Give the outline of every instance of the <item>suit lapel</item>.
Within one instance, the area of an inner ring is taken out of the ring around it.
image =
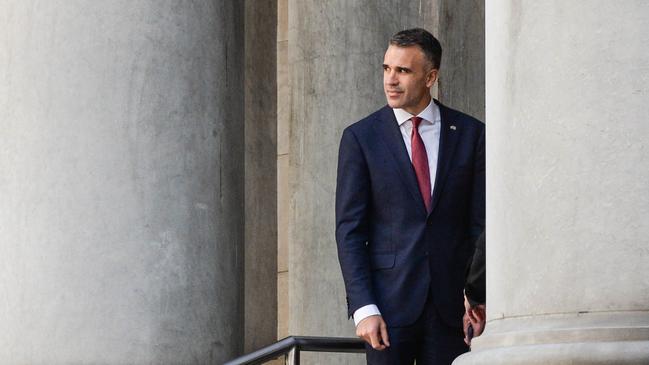
[[[436,104],[439,106],[441,117],[440,138],[436,177],[431,208],[431,214],[434,210],[436,205],[439,200],[440,195],[451,165],[452,160],[461,131],[453,120],[453,115],[450,110],[435,100]]]
[[[383,140],[394,158],[399,171],[399,175],[415,200],[420,206],[423,213],[426,209],[420,193],[414,169],[411,162],[400,130],[392,109],[386,106],[382,110],[379,118],[374,126],[377,132]]]

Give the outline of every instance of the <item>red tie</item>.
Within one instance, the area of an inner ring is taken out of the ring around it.
[[[430,173],[427,155],[424,143],[419,133],[418,128],[422,120],[420,117],[412,117],[411,119],[413,126],[411,137],[411,147],[412,163],[414,167],[419,187],[427,212],[430,212],[431,208],[431,194]]]

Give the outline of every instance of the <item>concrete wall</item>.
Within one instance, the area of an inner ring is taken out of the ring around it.
[[[649,66],[649,3],[642,1],[558,1],[492,1],[487,5],[487,139],[489,143],[487,169],[487,314],[490,319],[485,336],[474,342],[474,353],[463,358],[458,364],[649,364],[649,224],[649,167],[648,122]]]
[[[277,0],[247,0],[245,4],[245,199],[245,321],[244,351],[249,352],[267,345],[277,340],[277,179],[277,105],[276,58]]]
[[[485,59],[484,0],[442,0],[439,7],[439,39],[443,48],[443,54],[439,82],[439,98],[441,102],[484,121],[485,113]]]
[[[0,15],[0,97],[2,146],[0,150],[0,315],[0,362],[8,364],[111,364],[220,363],[241,350],[243,241],[243,10],[238,1],[163,2],[144,0],[97,2],[65,1],[4,1]]]
[[[289,166],[290,171],[289,256],[289,333],[303,335],[354,336],[354,323],[347,320],[344,289],[335,247],[334,232],[334,195],[338,144],[343,128],[386,104],[382,86],[382,61],[389,37],[398,30],[416,26],[433,28],[436,17],[432,1],[410,2],[391,0],[373,1],[343,1],[289,0],[288,17],[289,60],[291,84],[291,112]],[[322,363],[364,363],[363,355],[310,355],[305,362]]]
[[[400,29],[421,25],[440,37],[445,47],[442,76],[453,80],[441,100],[462,109],[466,100],[462,88],[473,90],[474,78],[462,78],[462,68],[475,69],[475,59],[462,54],[462,29],[475,20],[451,14],[468,11],[475,4],[440,1],[245,1],[159,3],[147,0],[134,3],[121,0],[104,4],[70,1],[4,3],[1,21],[0,69],[4,78],[0,88],[2,144],[0,151],[0,192],[5,210],[0,214],[0,284],[7,298],[0,310],[0,325],[8,330],[0,338],[0,363],[129,363],[220,362],[244,351],[254,349],[273,341],[276,323],[278,334],[353,335],[353,324],[345,319],[344,293],[333,240],[333,196],[337,148],[341,129],[385,104],[380,66],[389,36]],[[463,56],[462,62],[448,61],[454,51]],[[438,27],[441,13],[450,35]]]

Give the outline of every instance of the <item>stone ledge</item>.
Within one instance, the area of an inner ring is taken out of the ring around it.
[[[640,341],[649,340],[649,312],[641,311],[624,311],[620,312],[596,312],[541,315],[499,319],[489,322],[484,335],[474,340],[473,346],[474,350],[482,350],[501,347],[564,343],[577,343],[631,341]]]
[[[620,312],[600,312],[553,314],[507,318],[490,321],[484,335],[473,340],[473,351],[458,358],[453,364],[457,365],[484,364],[500,364],[504,365],[517,364],[571,365],[590,364],[649,364],[649,311],[622,311]]]
[[[649,340],[645,341],[625,341],[577,343],[530,345],[493,348],[469,352],[459,357],[454,361],[452,365],[491,365],[495,364],[504,365],[524,364],[529,365],[632,365],[649,364]]]

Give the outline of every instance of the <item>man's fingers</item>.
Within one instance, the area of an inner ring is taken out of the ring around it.
[[[370,344],[374,349],[378,350],[382,350],[386,347],[380,342],[379,332],[378,331],[374,331],[369,334],[370,338]]]
[[[477,322],[477,319],[475,317],[474,311],[473,309],[469,309],[466,313],[468,317],[468,319],[472,322]]]
[[[386,347],[389,347],[390,345],[388,335],[387,326],[384,321],[381,321],[380,328],[380,333],[383,343]]]
[[[356,334],[377,350],[382,350],[386,348],[386,345],[389,345],[386,325],[381,316],[371,316],[364,319],[358,324]]]
[[[484,321],[486,316],[484,311],[478,307],[470,310],[467,313],[472,323]]]
[[[471,337],[477,337],[481,335],[484,330],[486,324],[485,320],[486,318],[486,314],[484,306],[479,306],[470,310],[465,313],[464,321],[465,329],[465,336],[467,333],[466,324],[467,320],[468,320],[473,329],[473,336],[468,336],[468,342],[467,342],[465,338],[465,342],[469,343],[471,342]]]
[[[474,312],[473,316],[477,321],[481,322],[485,321],[485,317],[484,313],[480,311],[475,311],[477,312]]]
[[[484,322],[482,322],[477,326],[475,327],[474,336],[474,337],[478,337],[479,336],[483,333],[485,326],[484,327]]]
[[[473,335],[471,332],[472,328],[469,314],[470,310],[469,312],[465,312],[465,314],[463,317],[463,325],[464,337],[464,341],[469,347],[471,344],[471,337],[473,337]]]
[[[479,316],[480,316],[479,312],[474,309],[472,309],[467,312],[469,319],[472,322],[470,323],[474,323],[482,321]]]
[[[484,307],[485,306],[478,306],[475,310],[475,317],[478,318],[479,321],[485,321],[486,317],[486,311]]]

